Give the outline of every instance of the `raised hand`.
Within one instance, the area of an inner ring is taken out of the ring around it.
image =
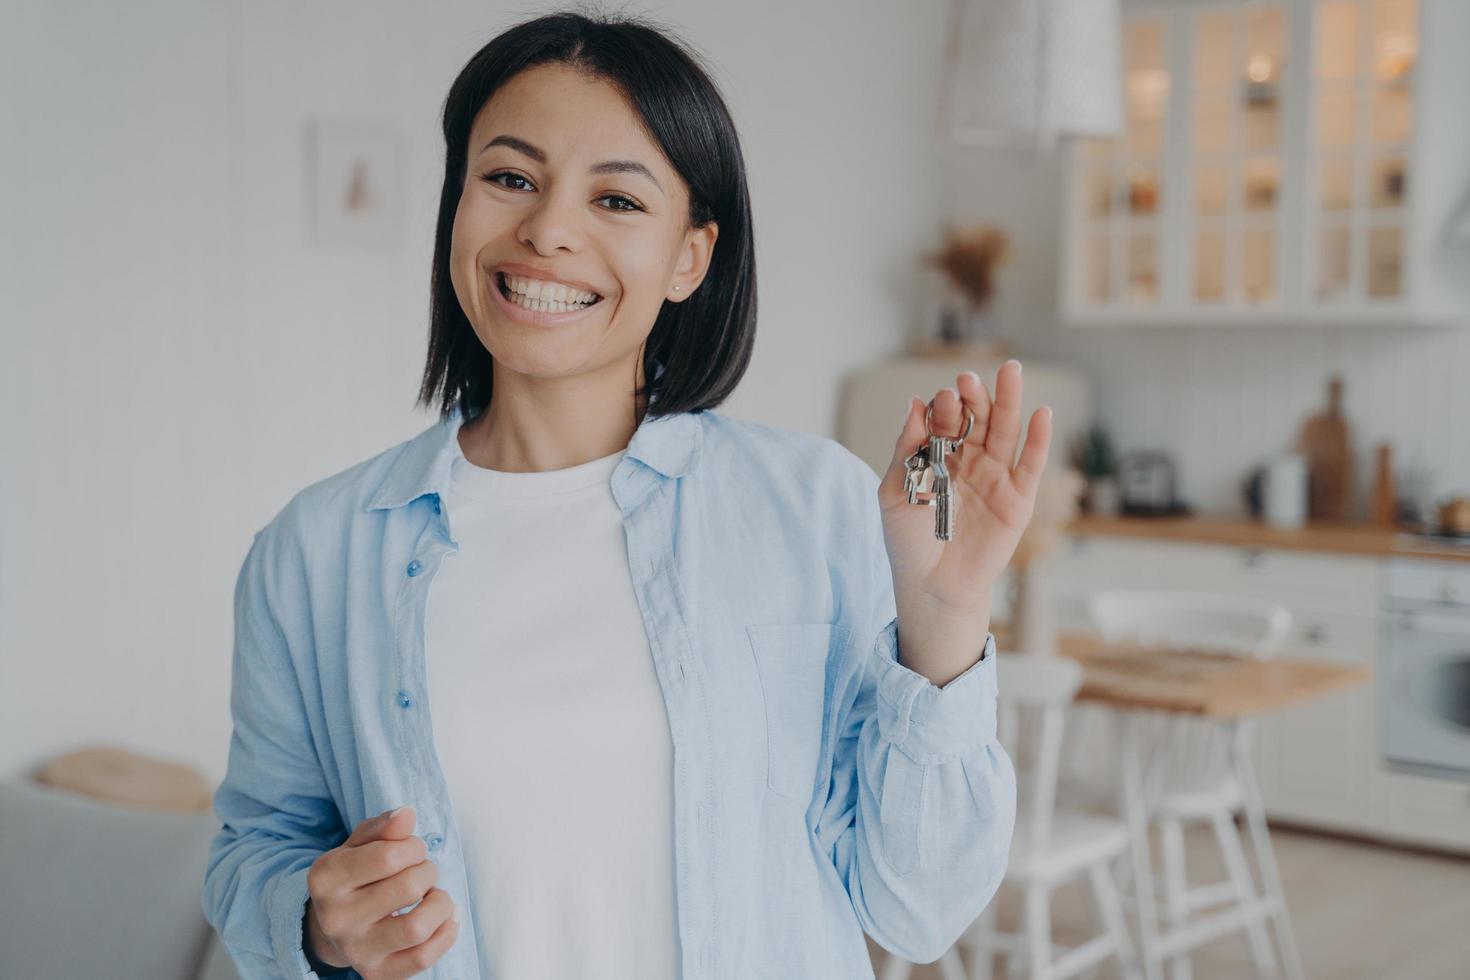
[[[912,397],[890,464],[878,489],[886,546],[892,568],[902,634],[929,646],[947,646],[923,619],[935,617],[984,629],[989,619],[991,590],[1009,562],[1030,519],[1047,458],[1052,429],[1051,408],[1042,406],[1030,416],[1023,450],[1017,455],[1021,432],[1022,372],[1020,361],[1009,360],[997,372],[994,400],[977,374],[969,370],[958,375],[955,387],[941,388],[934,397],[930,425],[934,435],[957,437],[964,430],[966,410],[974,421],[959,450],[946,455],[950,493],[956,499],[953,538],[947,542],[935,538],[935,508],[909,504],[905,488],[905,460],[927,443],[925,416],[928,402]]]

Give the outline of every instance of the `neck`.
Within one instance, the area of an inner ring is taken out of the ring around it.
[[[479,467],[508,472],[536,472],[568,468],[611,455],[627,446],[647,410],[647,397],[635,398],[627,382],[629,372],[617,371],[617,379],[593,379],[587,376],[546,380],[501,370],[496,366],[491,404],[483,413],[460,427],[458,438],[467,461]]]

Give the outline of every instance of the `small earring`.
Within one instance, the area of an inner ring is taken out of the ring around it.
[[[673,287],[675,291],[681,290],[681,286],[679,284],[675,284]]]

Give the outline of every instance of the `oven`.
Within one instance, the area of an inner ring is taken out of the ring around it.
[[[1380,738],[1383,753],[1390,767],[1470,781],[1470,562],[1406,558],[1389,560],[1386,596],[1386,636],[1379,673]]]

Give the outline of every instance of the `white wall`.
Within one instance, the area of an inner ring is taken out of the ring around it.
[[[443,158],[437,115],[449,83],[467,58],[496,32],[549,6],[536,4],[143,0],[133,4],[12,0],[0,7],[0,430],[0,690],[0,774],[16,775],[69,748],[102,741],[191,763],[218,779],[227,759],[232,584],[253,534],[299,489],[418,432],[433,419],[412,409],[424,352],[432,232]],[[944,5],[808,0],[800,4],[695,2],[614,6],[655,16],[706,52],[735,115],[752,177],[761,293],[761,338],[746,382],[725,411],[830,435],[841,372],[898,347],[910,301],[912,256],[931,241],[940,196],[929,122],[937,90]],[[302,126],[315,117],[396,125],[408,143],[408,235],[400,249],[380,254],[316,250],[305,243]]]

